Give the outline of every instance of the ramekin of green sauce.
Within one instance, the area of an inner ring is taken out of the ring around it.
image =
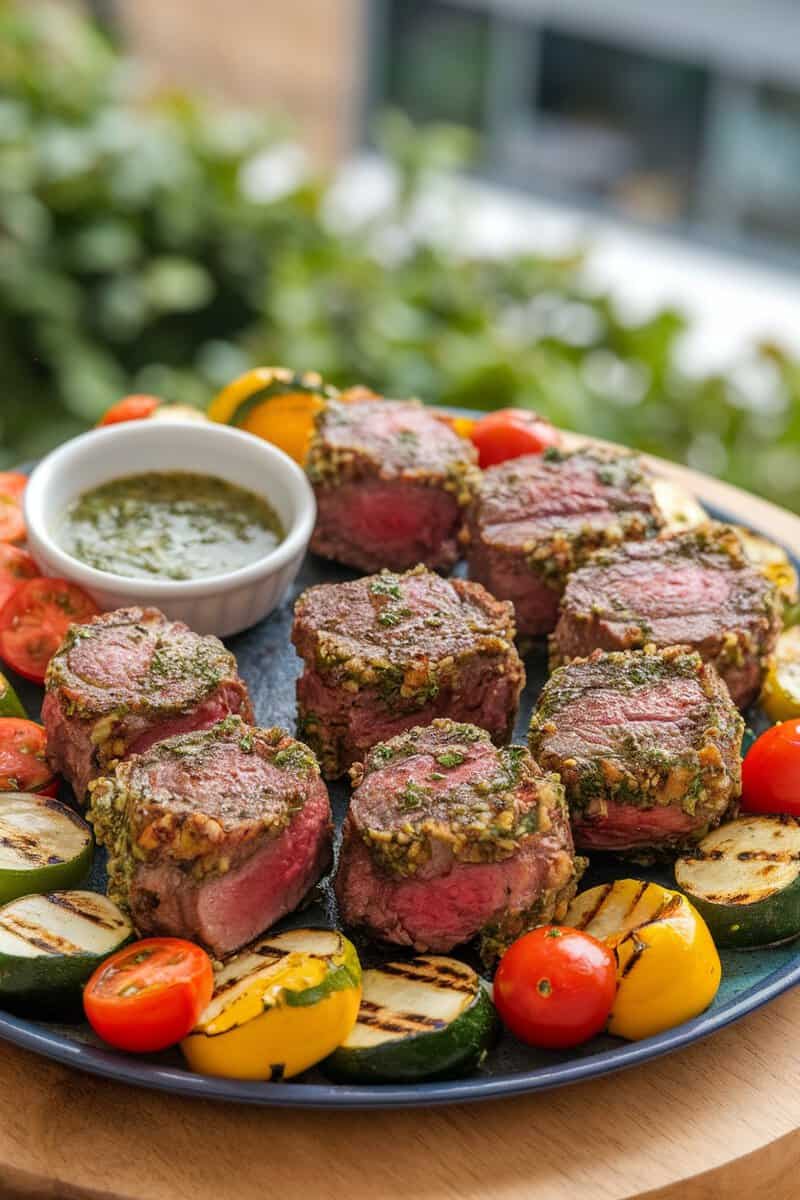
[[[103,609],[150,604],[201,632],[229,635],[253,624],[274,609],[295,577],[306,552],[316,513],[313,494],[303,471],[276,447],[245,433],[219,425],[135,422],[90,432],[70,441],[47,456],[33,472],[24,497],[30,549],[44,572],[73,580],[88,590]]]

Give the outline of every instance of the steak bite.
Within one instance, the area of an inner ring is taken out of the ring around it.
[[[252,721],[252,710],[246,686],[238,674],[236,661],[215,636],[199,636],[182,623],[170,621],[157,609],[133,607],[103,614],[85,624],[72,626],[48,667],[42,717],[47,733],[47,752],[50,765],[70,782],[78,800],[82,802],[89,781],[131,753],[142,752],[157,741],[178,733],[210,726],[232,712]]]
[[[555,633],[551,636],[551,666],[600,648],[608,650],[638,648],[650,643],[661,647],[678,643],[692,647],[717,668],[737,705],[743,708],[756,698],[782,626],[779,595],[767,578],[745,560],[737,534],[725,526],[707,526],[696,530],[640,543],[629,543],[597,554],[568,578]]]
[[[369,396],[344,402],[329,402],[318,415],[306,466],[315,491],[319,515],[310,545],[313,552],[368,572],[387,567],[401,571],[421,562],[432,568],[449,569],[459,557],[458,537],[463,525],[463,513],[479,477],[476,452],[470,441],[456,434],[447,420],[418,402],[387,400]]]
[[[699,839],[735,808],[741,789],[740,750],[744,724],[715,668],[684,647],[674,646],[658,651],[652,646],[639,651],[595,653],[557,669],[544,687],[530,725],[530,749],[542,768],[558,772],[566,790],[576,845],[587,850],[641,851],[672,850]]]
[[[354,790],[345,826],[335,888],[344,921],[367,928],[373,936],[422,951],[444,952],[478,935],[483,958],[490,961],[520,934],[540,924],[563,918],[584,863],[575,860],[563,790],[556,776],[544,774],[524,747],[495,748],[486,732],[468,724],[439,719],[426,727],[417,727],[375,747],[351,772]]]
[[[556,624],[559,599],[568,575],[596,549],[628,540],[639,540],[653,536],[663,527],[663,518],[640,460],[632,455],[590,447],[567,453],[551,448],[542,455],[528,455],[487,469],[467,517],[469,576],[483,583],[496,597],[513,601],[520,634],[537,635],[550,632]]]
[[[200,941],[219,957],[235,950],[294,909],[325,872],[331,862],[332,824],[328,794],[312,751],[279,729],[255,729],[233,716],[211,728],[169,738],[117,765],[113,773],[90,784],[89,819],[101,844],[108,846],[108,894],[129,911],[140,934],[172,935]]]
[[[296,602],[293,641],[306,666],[297,684],[298,729],[317,754],[325,777],[336,778],[375,745],[411,727],[445,716],[470,721],[486,729],[498,744],[510,738],[525,677],[524,668],[514,645],[513,606],[493,599],[480,584],[444,579],[420,566],[401,575],[387,571],[355,581],[311,587]]]

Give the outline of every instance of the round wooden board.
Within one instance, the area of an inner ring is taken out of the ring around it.
[[[354,1200],[569,1200],[618,1200],[645,1195],[650,1200],[720,1200],[764,1194],[771,1200],[789,1200],[799,1194],[793,1168],[800,1157],[800,1042],[800,991],[794,991],[691,1048],[627,1072],[556,1091],[488,1104],[418,1111],[320,1112],[246,1108],[138,1090],[73,1071],[6,1044],[0,1045],[0,1196],[89,1197],[118,1200],[248,1200],[276,1194],[283,1200],[316,1200],[335,1195]],[[655,459],[653,464],[706,499],[800,551],[800,519],[746,493]]]

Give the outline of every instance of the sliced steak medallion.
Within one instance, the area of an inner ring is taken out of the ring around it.
[[[346,402],[329,402],[318,415],[306,466],[317,497],[318,517],[310,547],[316,553],[368,572],[387,567],[401,571],[418,563],[445,570],[458,559],[458,537],[463,525],[463,514],[479,478],[476,452],[470,441],[456,434],[446,419],[418,402],[356,397]]]
[[[741,789],[740,750],[744,724],[715,668],[687,649],[675,646],[658,651],[653,646],[637,651],[595,653],[556,669],[545,686],[530,725],[530,749],[542,768],[558,772],[565,787],[576,845],[584,850],[673,851],[700,838],[735,808]]]
[[[524,668],[515,647],[512,605],[495,600],[480,585],[460,580],[445,580],[421,566],[401,575],[386,571],[351,582],[313,586],[296,603],[293,641],[305,665],[297,685],[298,729],[319,757],[325,777],[336,778],[375,745],[406,729],[445,716],[469,721],[486,729],[499,744],[510,738],[525,677]]]
[[[600,648],[605,650],[640,648],[649,643],[662,647],[679,643],[692,647],[717,667],[736,704],[743,708],[757,697],[782,625],[780,600],[777,590],[763,574],[745,560],[736,531],[723,526],[712,526],[599,552],[568,577],[556,629],[550,641],[552,666]]]
[[[199,941],[219,957],[230,953],[296,907],[331,864],[332,822],[328,795],[312,752],[280,729],[255,729],[233,716],[208,729],[168,738],[117,765],[112,775],[91,782],[88,815],[100,843],[108,846],[108,894],[129,911],[140,934],[174,935]]]
[[[129,754],[141,751],[156,741],[184,731],[208,727],[232,712],[252,721],[252,710],[246,686],[239,676],[236,661],[215,636],[199,636],[181,622],[170,621],[157,609],[133,607],[106,613],[83,625],[73,625],[48,667],[42,717],[46,729],[48,759],[52,767],[70,782],[77,798],[82,801],[89,781]]]
[[[486,732],[468,724],[439,719],[426,727],[417,727],[375,747],[350,773],[355,788],[346,820],[335,887],[343,919],[384,940],[420,950],[446,951],[478,935],[484,959],[491,960],[515,938],[536,925],[563,918],[584,863],[575,859],[562,787],[555,775],[544,775],[524,747],[495,748]]]
[[[469,577],[481,582],[497,597],[513,601],[519,634],[536,635],[550,632],[556,624],[559,600],[569,573],[599,547],[652,537],[663,527],[663,519],[641,461],[634,456],[597,447],[565,453],[556,449],[507,461],[485,471],[480,489],[467,514]]]

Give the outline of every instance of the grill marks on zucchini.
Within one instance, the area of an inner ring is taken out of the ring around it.
[[[92,860],[93,840],[90,828],[76,813],[56,800],[31,793],[0,793],[0,905],[24,895],[79,885],[88,875]]]
[[[392,962],[364,973],[362,998],[356,1023],[343,1045],[325,1062],[326,1069],[333,1077],[354,1082],[411,1081],[433,1078],[446,1078],[478,1067],[494,1035],[496,1019],[485,985],[473,969],[455,960],[433,955],[421,955],[407,962]]]
[[[679,858],[675,865],[676,882],[703,914],[718,945],[743,948],[770,944],[790,939],[800,933],[800,820],[790,816],[743,816],[709,833],[692,852]]]

